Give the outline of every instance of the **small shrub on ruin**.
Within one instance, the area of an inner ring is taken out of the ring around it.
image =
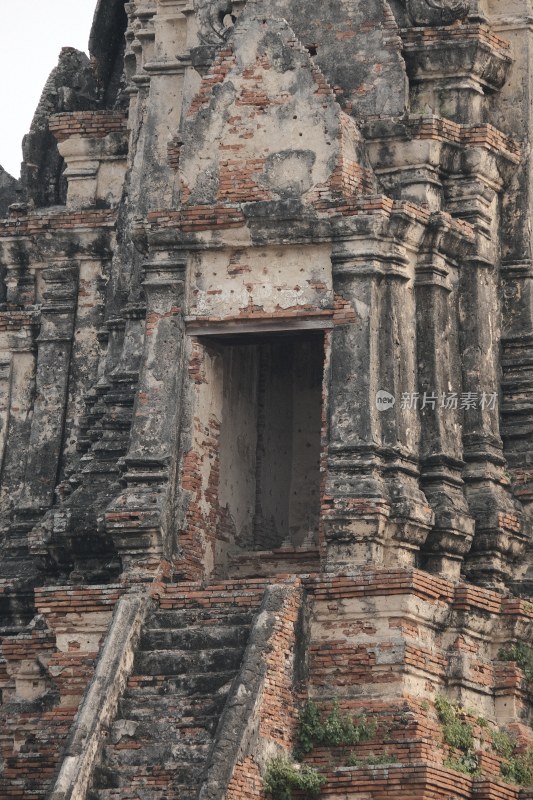
[[[529,683],[533,681],[533,649],[523,642],[517,642],[499,650],[498,658],[503,661],[515,662],[524,673],[526,679]]]
[[[453,703],[442,697],[435,698],[435,706],[439,720],[443,727],[443,737],[445,741],[450,747],[460,750],[464,753],[467,753],[473,749],[474,743],[474,738],[472,725],[465,720],[460,719],[459,715],[461,711],[460,707]]]
[[[533,748],[529,748],[526,752],[519,753],[516,740],[506,732],[501,730],[496,730],[491,733],[493,747],[496,753],[504,759],[500,767],[500,772],[503,778],[508,782],[522,786],[529,786],[533,785]]]
[[[456,758],[448,758],[444,763],[445,767],[453,770],[473,777],[477,777],[480,775],[479,762],[478,758],[475,753],[471,752]]]
[[[286,757],[281,756],[273,759],[268,763],[264,778],[264,788],[266,795],[275,800],[291,800],[293,791],[302,791],[309,797],[317,797],[326,779],[314,768],[304,764],[299,764]]]
[[[500,768],[502,777],[509,782],[524,787],[528,787],[533,785],[533,748],[529,748],[525,753],[519,754],[515,754],[503,763]]]
[[[376,723],[367,721],[366,717],[353,718],[340,712],[338,701],[335,702],[331,711],[325,718],[313,701],[308,701],[303,708],[299,718],[298,733],[299,751],[305,754],[310,752],[316,746],[334,747],[343,746],[352,746],[369,740],[375,735],[377,728]]]
[[[323,733],[323,728],[321,720],[321,713],[317,706],[313,701],[309,700],[305,704],[300,713],[297,733],[300,751],[305,754],[311,752],[316,742],[321,740]]]
[[[448,768],[471,775],[479,775],[479,760],[474,748],[474,737],[472,724],[460,717],[464,710],[458,705],[440,696],[435,698],[435,708],[442,727],[444,741],[453,750],[461,751],[459,756],[452,756],[444,763]]]
[[[512,758],[516,748],[516,744],[513,738],[505,731],[497,730],[491,733],[493,747],[496,753],[503,758],[508,759]]]

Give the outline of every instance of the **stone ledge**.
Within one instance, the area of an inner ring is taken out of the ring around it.
[[[124,133],[127,129],[128,114],[111,111],[81,111],[55,114],[50,117],[49,128],[59,143],[73,136],[80,136],[86,138],[103,138],[112,133]]]
[[[29,235],[51,231],[63,231],[67,232],[74,229],[87,228],[114,227],[117,215],[116,210],[100,209],[90,209],[71,212],[62,208],[61,211],[29,214],[6,220],[0,221],[0,238]]]

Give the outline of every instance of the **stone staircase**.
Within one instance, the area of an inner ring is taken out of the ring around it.
[[[251,589],[242,588],[239,581],[234,586],[220,585],[197,591],[169,589],[145,622],[133,670],[103,751],[101,761],[95,772],[88,800],[193,800],[199,790],[207,758],[232,682],[240,667],[254,616],[262,599],[264,587],[257,582]]]

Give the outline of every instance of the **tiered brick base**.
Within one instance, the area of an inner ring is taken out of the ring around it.
[[[295,743],[295,702],[311,697],[325,714],[337,703],[343,715],[366,718],[372,730],[370,738],[353,747],[315,747],[306,758],[328,778],[321,795],[371,800],[394,797],[413,800],[527,800],[532,792],[506,783],[500,772],[502,757],[494,749],[491,733],[499,729],[512,733],[522,750],[533,741],[529,687],[517,663],[499,660],[501,647],[530,640],[533,629],[533,604],[467,585],[455,585],[418,570],[366,570],[350,576],[309,575],[301,579],[306,594],[303,623],[299,625],[301,596],[299,580],[278,616],[265,657],[265,680],[254,711],[258,740],[237,762],[225,794],[226,800],[250,800],[264,797],[261,776],[269,757],[278,752],[291,752]],[[153,584],[154,612],[145,625],[135,666],[97,774],[94,796],[119,800],[133,797],[132,770],[142,778],[138,788],[156,798],[173,797],[188,767],[186,747],[180,769],[173,770],[178,735],[195,737],[205,723],[208,736],[213,737],[224,700],[217,688],[209,701],[211,670],[225,669],[224,647],[244,648],[247,640],[242,625],[249,625],[262,599],[266,581],[260,578],[211,583]],[[1,800],[45,799],[50,790],[74,714],[92,674],[120,586],[38,590],[35,597],[39,615],[28,633],[4,638],[1,663],[2,709],[1,748],[5,766],[0,785]],[[448,762],[462,755],[447,745],[434,701],[439,695],[462,706],[461,718],[471,724],[479,775],[457,773]],[[149,742],[149,728],[169,724],[169,766],[164,771],[157,754],[167,739]],[[298,654],[297,642],[307,647],[307,659]],[[206,741],[202,740],[202,758],[207,757]],[[187,692],[190,681],[198,696]],[[166,707],[154,714],[154,703]],[[143,752],[147,761],[135,766]],[[229,664],[236,675],[239,662]],[[177,689],[183,701],[175,703]]]
[[[35,599],[38,614],[28,631],[16,636],[6,636],[1,645],[0,678],[2,701],[0,708],[0,748],[3,764],[0,780],[0,797],[4,800],[43,800],[49,793],[56,770],[59,764],[70,727],[84,692],[93,675],[101,643],[109,626],[114,606],[122,591],[119,586],[61,587],[36,590]]]
[[[533,740],[529,724],[531,713],[524,676],[516,664],[497,660],[501,647],[510,642],[530,639],[533,623],[533,605],[520,600],[503,598],[493,592],[466,585],[456,586],[423,572],[366,570],[357,576],[308,579],[306,583],[310,608],[310,657],[308,693],[326,713],[337,700],[342,713],[376,723],[376,732],[370,740],[351,748],[315,748],[307,759],[328,775],[322,795],[371,800],[393,797],[426,800],[457,798],[468,800],[514,800],[528,796],[524,789],[505,783],[499,771],[502,760],[493,749],[491,732],[500,728],[512,733],[524,748]],[[446,745],[434,701],[440,695],[464,707],[463,719],[471,724],[481,777],[474,777],[446,767],[447,761],[462,755]],[[384,763],[375,767],[365,763],[377,757]]]

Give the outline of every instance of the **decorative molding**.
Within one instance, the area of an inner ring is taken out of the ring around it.
[[[418,26],[436,26],[449,25],[459,20],[465,19],[470,11],[470,0],[407,0],[407,9],[409,17],[413,25]]]

